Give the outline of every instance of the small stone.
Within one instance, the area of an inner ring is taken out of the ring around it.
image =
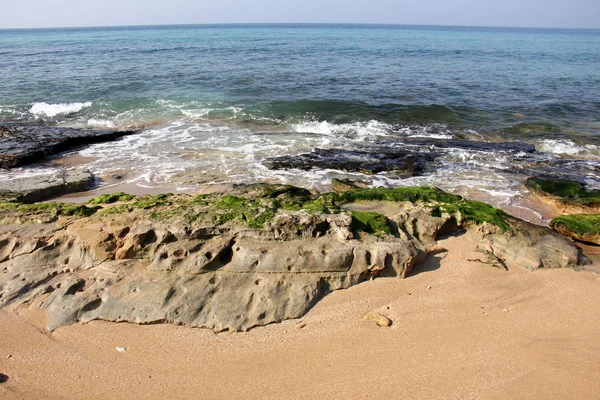
[[[8,356],[5,358],[10,359],[14,356],[12,354],[8,354],[10,355],[6,355]]]
[[[504,312],[508,312],[510,311],[506,308],[504,308],[503,310]]]
[[[365,314],[363,318],[369,320],[373,321],[379,326],[384,327],[388,327],[392,325],[392,320],[377,312],[372,312]]]
[[[304,329],[302,328],[306,327],[307,324],[303,322],[299,323],[296,326],[297,329]]]
[[[125,347],[116,347],[115,349],[119,352],[124,352],[128,349]]]
[[[431,286],[427,286],[427,288],[429,291],[432,287]]]

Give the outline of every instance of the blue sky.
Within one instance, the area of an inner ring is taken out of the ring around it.
[[[0,28],[128,25],[161,24],[311,22],[320,23],[381,23],[497,26],[600,28],[600,0],[394,0],[233,0],[27,0],[0,0]]]

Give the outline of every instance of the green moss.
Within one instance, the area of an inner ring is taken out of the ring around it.
[[[170,201],[171,193],[164,194],[150,195],[137,196],[131,206],[138,209],[148,209],[155,208],[161,206],[169,205],[173,202]]]
[[[581,235],[600,235],[600,214],[575,214],[573,215],[566,215],[555,218],[551,221],[550,225],[555,228],[560,228]]]
[[[352,219],[352,223],[351,227],[353,231],[361,231],[377,235],[387,234],[391,234],[391,230],[386,217],[376,212],[363,212],[351,211]]]
[[[399,202],[406,201],[414,203],[430,203],[434,202],[451,203],[459,201],[463,198],[459,196],[450,194],[433,187],[406,187],[404,188],[386,188],[360,189],[332,195],[337,202],[348,203],[359,201],[384,201]]]
[[[439,205],[440,210],[452,214],[460,213],[462,220],[474,222],[478,224],[488,223],[499,227],[504,231],[510,230],[510,225],[506,220],[506,214],[501,210],[497,209],[486,203],[478,201],[466,200],[462,199],[460,201],[453,203]]]
[[[262,197],[275,198],[283,196],[286,197],[293,197],[298,199],[303,198],[305,199],[310,197],[311,193],[306,189],[301,188],[289,185],[276,185],[268,187],[263,190]]]
[[[226,195],[226,196],[217,197],[209,206],[208,212],[212,215],[212,220],[215,224],[220,225],[233,220],[247,223],[249,227],[258,228],[262,228],[265,222],[273,220],[278,208],[276,200],[270,199],[251,199],[235,196]]]
[[[133,200],[134,196],[127,194],[123,192],[116,192],[118,193],[104,194],[100,195],[86,202],[86,204],[109,204],[117,202],[125,202]]]
[[[82,204],[72,204],[52,202],[48,202],[44,203],[37,203],[21,205],[17,208],[17,211],[27,214],[49,214],[55,216],[61,215],[66,216],[87,217],[93,215],[101,207],[97,206],[89,207]]]
[[[566,203],[575,203],[588,206],[600,205],[600,191],[596,190],[588,191],[585,184],[576,181],[561,179],[553,179],[529,178],[526,182],[526,186],[539,192],[556,196]]]
[[[101,216],[131,212],[135,209],[150,210],[148,217],[152,219],[164,220],[176,217],[189,221],[199,221],[221,225],[231,221],[236,221],[254,228],[262,228],[266,222],[270,222],[280,210],[307,211],[311,213],[333,214],[342,212],[338,204],[360,201],[383,201],[420,203],[432,208],[434,216],[444,213],[460,214],[463,220],[472,221],[479,224],[487,222],[506,230],[510,228],[505,218],[506,214],[484,203],[465,200],[459,196],[446,193],[436,188],[425,187],[358,189],[342,193],[332,193],[314,197],[307,190],[288,186],[266,186],[239,196],[218,194],[199,195],[192,198],[168,194],[132,196],[121,193],[99,196],[89,202],[91,204],[105,204],[117,201],[128,201],[128,203],[110,206],[100,211]],[[16,203],[0,203],[0,210],[17,211],[25,213],[49,213],[53,215],[65,215],[88,216],[93,214],[102,207],[97,206],[57,203],[37,203],[29,205],[23,205]],[[390,229],[386,217],[376,213],[363,213],[353,212],[353,229],[376,234],[390,233]]]
[[[0,211],[16,211],[18,208],[20,204],[19,203],[9,202],[0,202]]]

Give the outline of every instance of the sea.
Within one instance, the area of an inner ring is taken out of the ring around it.
[[[290,184],[320,191],[330,191],[332,178],[356,180],[370,186],[432,185],[472,198],[485,200],[505,209],[528,207],[525,180],[532,175],[574,178],[600,189],[600,30],[541,29],[384,25],[284,24],[199,25],[0,30],[0,122],[95,129],[139,129],[139,133],[114,142],[96,144],[57,156],[53,162],[0,171],[0,181],[53,172],[62,168],[87,168],[97,176],[100,187],[128,185],[193,192],[208,185],[264,182]],[[362,150],[355,157],[383,148],[436,152],[436,158],[414,177],[387,171],[372,173],[323,168],[269,169],[268,159],[311,153],[317,149]],[[534,144],[535,153],[496,149],[493,144],[504,142]],[[486,143],[474,149],[457,145],[461,141]]]

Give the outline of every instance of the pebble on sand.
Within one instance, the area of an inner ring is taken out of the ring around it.
[[[373,321],[379,326],[384,327],[388,327],[392,325],[392,320],[386,317],[378,312],[373,311],[366,314],[365,314],[363,318],[369,320]]]

